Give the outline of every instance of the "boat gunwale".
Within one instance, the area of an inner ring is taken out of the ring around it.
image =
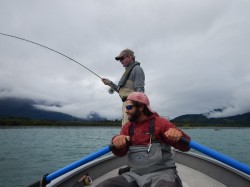
[[[249,186],[250,182],[250,176],[229,166],[207,156],[199,154],[192,152],[182,152],[174,149],[175,159],[176,163],[181,164],[196,170],[218,181],[227,186],[238,186],[245,187]],[[116,168],[126,165],[126,157],[117,157],[112,154],[104,156],[88,163],[52,181],[50,186],[67,186],[72,185],[72,181],[78,181],[84,174],[89,173],[93,180]]]
[[[250,184],[250,175],[248,175],[236,169],[221,162],[210,157],[192,152],[182,152],[178,150],[175,150],[177,154],[175,156],[175,161],[178,163],[186,166],[196,170],[218,181],[227,186],[239,186],[244,187],[244,186],[248,187]]]

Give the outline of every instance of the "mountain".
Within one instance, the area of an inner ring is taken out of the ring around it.
[[[218,118],[209,118],[202,114],[189,114],[180,116],[170,121],[172,122],[179,125],[190,126],[201,126],[199,125],[208,126],[234,126],[249,127],[250,125],[250,112],[247,113],[239,115],[226,117]]]
[[[25,118],[43,120],[49,120],[70,121],[98,121],[107,120],[104,118],[100,117],[97,113],[93,112],[88,115],[87,118],[82,119],[66,114],[58,112],[48,111],[38,109],[33,105],[40,104],[46,104],[43,102],[38,102],[28,99],[10,98],[6,98],[4,99],[0,99],[0,118],[6,118],[11,117],[18,118]],[[60,107],[60,105],[58,104],[52,104],[55,106]]]

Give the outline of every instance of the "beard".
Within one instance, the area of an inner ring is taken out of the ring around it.
[[[138,109],[137,110],[137,107],[135,111],[132,115],[128,116],[128,120],[131,122],[136,122],[140,115],[140,113]]]

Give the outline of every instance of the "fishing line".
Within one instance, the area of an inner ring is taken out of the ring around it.
[[[83,65],[75,60],[64,54],[58,51],[46,46],[36,42],[34,42],[30,40],[26,39],[16,36],[8,34],[2,33],[0,31],[0,34],[5,36],[10,37],[21,40],[37,45],[52,51],[61,55],[76,63],[84,68],[90,72],[98,77],[98,78],[102,79],[99,75],[94,72],[87,67]]]

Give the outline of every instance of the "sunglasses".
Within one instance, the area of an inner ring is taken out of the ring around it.
[[[121,61],[122,61],[128,56],[124,56],[119,59]]]
[[[135,106],[133,105],[126,105],[126,109],[129,110],[130,110]]]

